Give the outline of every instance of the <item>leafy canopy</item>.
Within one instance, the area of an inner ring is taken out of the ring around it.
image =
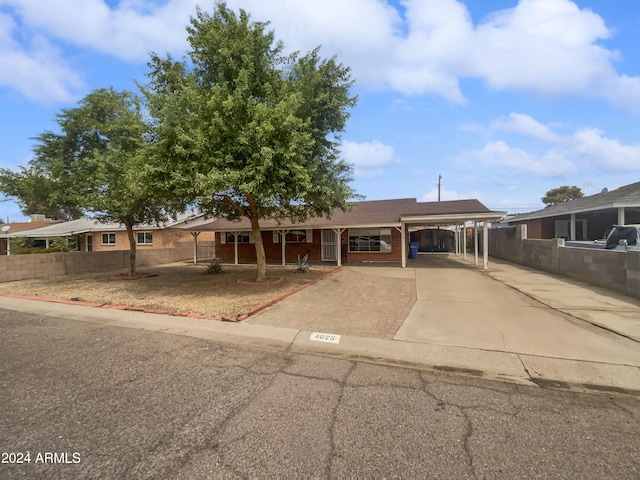
[[[89,213],[101,221],[116,221],[125,225],[129,234],[131,258],[130,273],[135,272],[135,244],[132,229],[136,224],[164,221],[172,201],[150,182],[146,172],[146,153],[151,137],[148,126],[144,120],[140,99],[131,92],[109,89],[97,89],[80,101],[77,107],[63,110],[56,116],[59,132],[46,131],[36,138],[35,155],[27,167],[17,173],[2,171],[4,194],[15,196],[27,208],[44,208],[46,212],[62,211],[74,218]]]
[[[561,186],[548,191],[545,196],[540,200],[548,206],[551,206],[569,201],[575,199],[584,197],[584,195],[580,188],[576,186]]]
[[[148,83],[143,89],[155,122],[154,167],[158,180],[185,201],[195,201],[204,212],[233,220],[245,217],[251,221],[258,259],[258,278],[264,258],[259,221],[266,218],[301,221],[312,216],[329,216],[334,208],[347,209],[355,193],[349,186],[352,169],[339,156],[340,133],[345,129],[349,109],[357,102],[349,93],[352,83],[348,69],[333,59],[321,59],[318,48],[306,54],[283,55],[283,44],[274,42],[274,32],[266,30],[268,23],[252,22],[242,9],[238,15],[220,3],[212,15],[198,10],[187,30],[191,51],[187,59],[180,62],[152,55]]]

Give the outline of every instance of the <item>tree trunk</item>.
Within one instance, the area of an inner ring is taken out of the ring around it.
[[[266,280],[266,257],[259,224],[258,220],[256,216],[251,217],[252,234],[254,238],[254,243],[256,252],[257,264],[257,270],[256,281],[258,282]]]
[[[129,276],[131,277],[136,274],[136,243],[133,232],[132,223],[128,221],[124,221],[130,246],[129,251]]]

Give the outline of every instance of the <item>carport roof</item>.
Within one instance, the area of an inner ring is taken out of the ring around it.
[[[262,230],[272,230],[290,227],[310,229],[315,228],[342,228],[363,226],[401,226],[402,222],[409,223],[446,223],[451,222],[460,223],[466,220],[496,220],[504,217],[505,212],[493,212],[476,199],[435,202],[419,202],[414,198],[355,202],[351,211],[345,212],[335,209],[330,219],[316,217],[300,223],[293,223],[289,221],[261,220]],[[218,218],[199,225],[187,224],[179,228],[189,231],[235,231],[250,230],[251,226],[249,221],[246,217],[236,222]]]
[[[569,215],[575,213],[582,213],[600,210],[635,207],[640,207],[640,181],[611,191],[604,191],[600,193],[562,203],[536,211],[515,216],[504,221],[512,223],[520,221],[560,216]]]

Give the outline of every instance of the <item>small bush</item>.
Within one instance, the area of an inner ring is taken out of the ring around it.
[[[306,273],[309,271],[308,258],[308,254],[301,259],[299,254],[297,260],[297,266],[295,272],[302,273]]]
[[[220,262],[219,258],[215,258],[208,266],[205,272],[207,274],[219,274],[224,272],[223,266]]]

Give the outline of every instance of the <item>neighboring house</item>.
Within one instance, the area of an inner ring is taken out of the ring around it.
[[[640,181],[611,191],[604,191],[600,193],[552,206],[533,212],[514,216],[503,220],[510,225],[527,224],[527,238],[538,239],[564,238],[568,240],[595,240],[604,238],[613,225],[636,224],[640,223]]]
[[[129,242],[124,225],[115,223],[101,223],[93,219],[84,218],[76,220],[19,231],[10,230],[4,234],[0,235],[0,239],[6,241],[11,238],[26,237],[32,240],[37,247],[47,248],[52,240],[58,238],[69,238],[75,242],[78,251],[98,251],[129,250]],[[134,235],[138,248],[172,248],[176,242],[185,241],[190,241],[192,237],[188,232],[174,227],[198,216],[192,213],[182,215],[175,221],[167,222],[164,226],[146,225],[139,225],[134,228]]]
[[[436,202],[418,202],[413,198],[356,202],[350,212],[334,211],[331,218],[313,218],[301,223],[283,222],[279,224],[274,220],[264,220],[260,222],[267,263],[276,264],[295,263],[298,256],[308,255],[310,262],[334,262],[338,264],[364,262],[398,262],[406,266],[410,230],[433,226],[457,226],[461,229],[470,222],[482,222],[485,226],[490,222],[504,218],[505,212],[492,212],[477,200],[467,200]],[[187,225],[179,227],[196,235],[200,232],[215,232],[216,255],[224,261],[234,263],[256,263],[256,253],[249,220],[244,218],[236,222],[223,219],[216,219],[196,225]],[[485,268],[488,259],[485,254]]]
[[[24,222],[4,223],[0,224],[0,234],[5,234],[21,232],[25,231],[53,225],[54,224],[62,222],[58,220],[45,219],[44,215],[31,215],[31,220],[28,222]],[[2,238],[3,235],[0,235],[0,255],[7,255],[7,238]]]

